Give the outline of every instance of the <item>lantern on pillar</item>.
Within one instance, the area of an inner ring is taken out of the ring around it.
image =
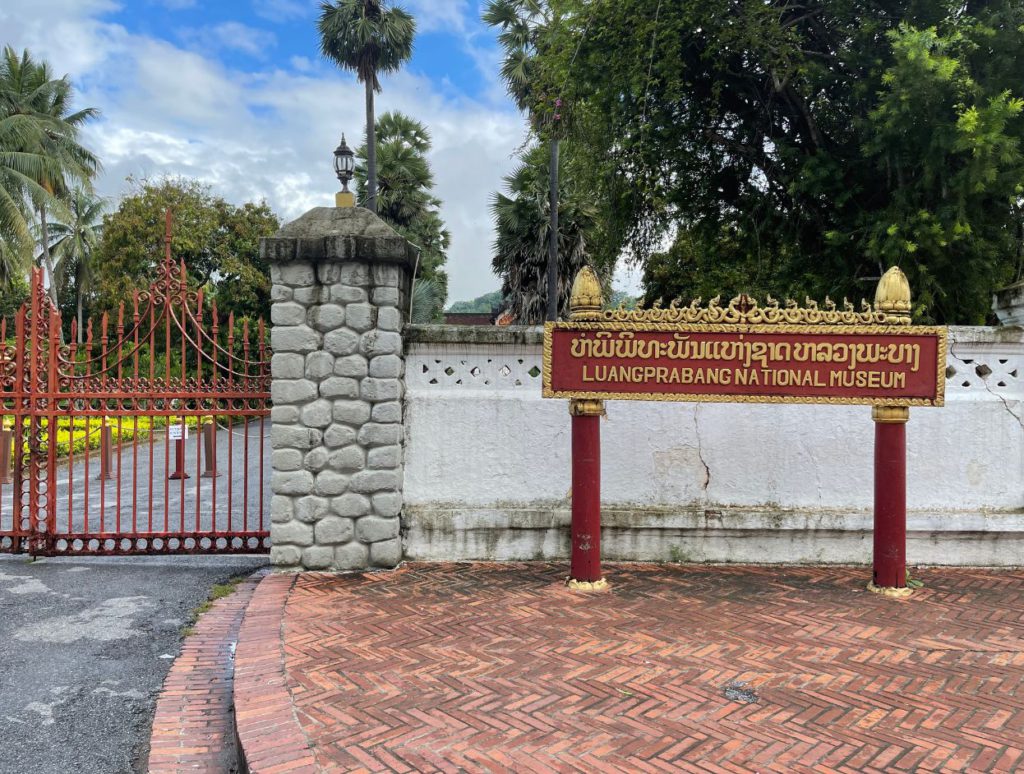
[[[334,152],[334,170],[343,187],[341,191],[336,194],[336,207],[352,207],[355,203],[355,197],[348,189],[348,182],[353,178],[355,164],[353,150],[347,145],[344,134],[340,143]]]

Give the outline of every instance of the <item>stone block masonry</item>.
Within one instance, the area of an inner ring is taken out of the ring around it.
[[[272,448],[271,561],[279,569],[346,570],[396,566],[402,559],[400,528],[403,481],[403,328],[416,256],[410,244],[374,215],[363,208],[315,208],[261,242],[261,253],[272,265]]]

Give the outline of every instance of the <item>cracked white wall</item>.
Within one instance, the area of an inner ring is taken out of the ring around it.
[[[873,495],[873,424],[869,406],[780,405],[607,401],[607,419],[602,422],[602,507],[640,523],[649,511],[670,524],[675,516],[721,514],[724,527],[746,528],[758,520],[751,513],[770,513],[775,524],[827,524],[839,530],[861,530],[869,524]],[[570,422],[566,402],[540,398],[540,348],[447,344],[416,344],[407,352],[406,457],[405,482],[406,530],[481,529],[519,523],[524,514],[542,511],[557,523],[567,514],[570,482]],[[1019,329],[952,328],[946,407],[911,409],[908,426],[908,502],[912,529],[923,531],[1009,529],[1024,539],[1024,333]],[[530,516],[542,525],[545,516]]]

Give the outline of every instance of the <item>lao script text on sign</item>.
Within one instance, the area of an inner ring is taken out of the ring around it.
[[[544,367],[544,397],[573,398],[740,402],[851,403],[897,405],[942,405],[944,396],[946,341],[946,328],[917,326],[638,324],[575,321],[546,324]]]

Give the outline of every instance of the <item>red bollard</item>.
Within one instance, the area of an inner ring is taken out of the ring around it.
[[[909,417],[909,408],[900,406],[874,406],[871,415],[875,423],[873,566],[873,577],[869,589],[890,595],[903,596],[910,594],[906,581],[906,424]]]
[[[169,480],[181,480],[190,478],[190,476],[185,470],[185,437],[186,427],[183,420],[181,426],[182,437],[174,441],[175,447],[175,470],[169,475]]]
[[[600,421],[605,412],[602,400],[573,399],[570,403],[570,413],[572,417],[572,494],[571,557],[569,587],[582,590],[598,590],[608,587],[602,575],[600,548],[601,529],[600,510]]]
[[[201,476],[203,478],[213,478],[221,476],[221,472],[217,471],[216,458],[216,452],[217,446],[216,435],[217,427],[215,421],[212,421],[202,427],[205,464],[205,469]]]
[[[106,481],[114,479],[112,454],[113,441],[112,440],[112,429],[105,419],[104,419],[100,429],[100,472],[97,478],[102,481]]]
[[[13,483],[12,462],[13,438],[11,429],[6,428],[0,429],[0,483],[5,484]]]

